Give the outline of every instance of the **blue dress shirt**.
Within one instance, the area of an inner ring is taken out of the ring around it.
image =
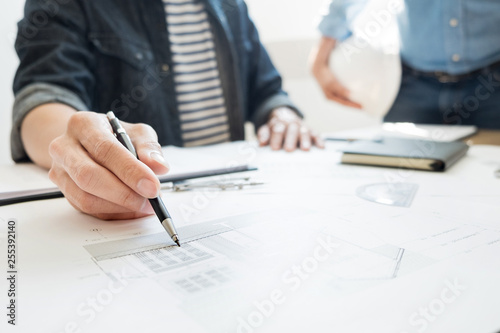
[[[414,68],[423,71],[440,71],[452,74],[461,74],[485,67],[500,60],[500,0],[404,0],[405,7],[397,16],[401,42],[401,57],[404,62]],[[322,15],[319,30],[324,35],[341,41],[349,37],[352,33],[352,24],[355,17],[369,0],[331,0],[329,6]],[[390,11],[384,8],[369,14],[376,23],[376,16],[380,10]]]

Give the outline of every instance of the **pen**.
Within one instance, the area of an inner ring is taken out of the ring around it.
[[[160,196],[152,199],[149,199],[149,201],[154,210],[162,225],[169,235],[174,242],[180,247],[179,238],[171,217],[162,200]],[[112,111],[107,112],[107,117],[112,127],[114,134],[119,141],[137,158],[138,158],[136,151],[129,137]]]

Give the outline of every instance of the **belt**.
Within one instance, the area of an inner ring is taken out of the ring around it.
[[[460,81],[475,77],[481,74],[484,74],[493,69],[500,66],[500,61],[499,61],[484,67],[467,73],[459,74],[450,74],[446,72],[438,71],[432,71],[428,72],[426,71],[421,71],[407,65],[407,64],[403,63],[403,68],[407,71],[411,72],[412,74],[416,76],[431,77],[436,79],[442,83],[451,83],[460,82]]]

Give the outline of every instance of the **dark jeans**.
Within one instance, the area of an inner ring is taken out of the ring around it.
[[[427,124],[475,125],[479,128],[492,129],[500,129],[500,65],[491,66],[481,70],[473,75],[463,78],[456,82],[440,82],[438,78],[415,71],[403,64],[403,75],[399,93],[392,107],[384,118],[385,122],[409,122]]]

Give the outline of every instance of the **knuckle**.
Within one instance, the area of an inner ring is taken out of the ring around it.
[[[152,141],[147,141],[141,144],[141,148],[154,151],[161,151],[161,146],[157,141],[151,140]]]
[[[278,116],[274,115],[273,115],[269,121],[268,122],[268,123],[271,128],[275,126],[275,125],[281,121]]]
[[[95,216],[97,214],[95,201],[91,199],[89,195],[84,195],[80,197],[76,203],[76,204],[82,212]]]
[[[69,119],[68,124],[68,128],[70,129],[74,128],[78,128],[80,127],[86,122],[87,116],[85,112],[76,112],[76,113],[72,115]]]
[[[153,138],[155,142],[156,140],[157,142],[157,136],[156,132],[150,125],[142,123],[137,123],[139,124],[133,124],[132,127],[132,131],[137,134],[143,136],[148,136]]]
[[[286,125],[281,122],[277,122],[273,124],[272,127],[273,132],[278,133],[283,133],[285,130]]]
[[[309,128],[304,126],[300,127],[300,134],[303,136],[308,136],[306,137],[312,136],[312,134]]]
[[[95,203],[90,195],[83,191],[73,191],[68,193],[64,193],[68,201],[75,209],[79,211],[87,214],[91,214],[95,208]]]
[[[269,137],[270,133],[270,131],[269,126],[265,125],[263,125],[258,129],[257,136],[262,139],[267,139]]]
[[[76,202],[75,202],[71,199],[67,197],[67,200],[74,209],[80,212],[84,212],[83,211]]]
[[[51,141],[48,148],[49,155],[54,159],[55,159],[62,155],[63,153],[63,148],[62,139],[63,138],[59,137]]]
[[[137,167],[136,163],[123,165],[121,174],[125,183],[129,184],[132,183],[137,183],[140,177],[140,168]]]
[[[91,154],[96,160],[101,161],[105,161],[110,155],[114,150],[115,146],[115,143],[105,139],[103,140],[97,140],[93,146]]]
[[[57,184],[58,180],[57,172],[56,171],[54,167],[55,166],[52,166],[49,171],[48,174],[49,179],[54,183]]]
[[[141,144],[142,148],[145,148],[151,150],[161,150],[161,147],[157,140],[148,140],[146,141],[145,141]]]
[[[87,191],[93,189],[96,183],[96,172],[95,167],[89,164],[83,164],[76,168],[73,177],[72,177],[79,188]]]

